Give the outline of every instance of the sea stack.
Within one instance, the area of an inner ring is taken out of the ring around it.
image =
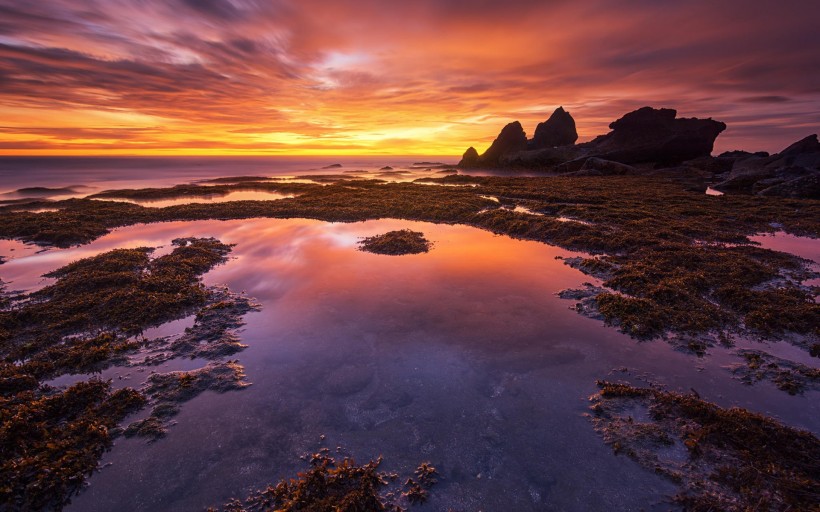
[[[541,149],[574,144],[578,138],[575,122],[572,116],[566,111],[562,107],[558,107],[552,114],[549,119],[537,125],[533,138],[528,145],[528,149]]]

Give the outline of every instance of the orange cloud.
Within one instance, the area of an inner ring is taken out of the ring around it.
[[[469,145],[486,146],[504,123],[518,118],[529,132],[560,104],[575,116],[582,141],[607,131],[607,124],[627,111],[645,105],[674,107],[683,116],[715,117],[730,126],[717,142],[716,150],[740,148],[776,151],[820,126],[820,39],[814,26],[820,7],[814,0],[796,0],[786,9],[765,1],[679,2],[632,0],[620,3],[518,0],[424,0],[405,2],[323,0],[281,1],[237,0],[47,0],[27,2],[0,1],[0,154],[403,154],[458,155]]]

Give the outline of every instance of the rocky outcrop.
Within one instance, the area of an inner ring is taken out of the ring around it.
[[[502,156],[521,151],[526,150],[528,141],[522,126],[517,120],[506,125],[491,145],[479,158],[479,165],[486,167],[490,167],[497,166]]]
[[[628,165],[641,164],[653,164],[657,166],[668,166],[699,158],[710,158],[716,137],[727,127],[724,123],[710,119],[676,118],[676,111],[672,109],[657,109],[645,107],[629,113],[610,124],[611,132],[586,143],[574,144],[578,137],[574,118],[560,106],[548,120],[538,125],[535,135],[529,142],[519,122],[508,123],[486,152],[477,158],[468,150],[460,165],[464,167],[489,167],[518,168],[566,173],[580,171],[588,158],[595,157],[604,160]],[[727,158],[726,167],[733,164],[732,158]]]
[[[548,120],[537,125],[533,138],[528,145],[528,149],[541,149],[574,144],[578,138],[575,122],[571,115],[562,108],[564,107],[558,107],[553,113]]]
[[[479,166],[479,155],[476,149],[472,146],[467,149],[463,155],[461,160],[458,165],[459,167],[466,168],[474,168]]]
[[[611,132],[581,146],[592,156],[627,164],[651,162],[661,164],[672,164],[711,155],[716,137],[727,128],[725,124],[711,119],[685,118],[676,118],[676,111],[672,109],[656,109],[649,107],[644,107],[627,114],[610,124]]]
[[[729,193],[761,194],[759,195],[820,199],[820,144],[816,135],[811,135],[789,146],[779,153],[767,157],[759,156],[744,156],[735,160],[733,166],[726,179],[713,186],[716,190]]]

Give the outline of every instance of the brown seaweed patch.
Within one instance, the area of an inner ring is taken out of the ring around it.
[[[221,393],[234,390],[241,390],[250,385],[245,379],[244,368],[235,359],[223,362],[213,362],[200,369],[189,371],[180,371],[151,375],[143,392],[154,406],[149,417],[131,424],[125,431],[126,436],[140,435],[154,440],[164,436],[167,432],[168,421],[180,411],[177,404],[188,401],[206,391]]]
[[[130,204],[74,199],[50,204],[61,211],[36,214],[0,209],[0,236],[61,246],[90,241],[114,227],[137,223],[215,218],[298,217],[344,222],[389,218],[464,224],[521,239],[536,240],[599,255],[578,265],[579,270],[607,279],[604,285],[620,295],[603,297],[597,304],[609,323],[636,337],[657,337],[669,333],[743,332],[777,339],[794,333],[808,337],[820,335],[820,306],[800,283],[811,277],[806,262],[786,254],[739,244],[749,244],[748,235],[772,231],[772,222],[793,234],[820,236],[820,201],[742,196],[705,197],[663,177],[639,176],[583,177],[483,177],[457,175],[424,180],[441,185],[471,185],[427,187],[411,183],[388,183],[372,180],[344,180],[326,185],[298,183],[252,183],[299,197],[274,201],[242,201],[208,205],[192,204],[153,209]],[[120,190],[115,193],[135,197],[171,197],[185,189]],[[498,208],[498,204],[481,196],[492,196],[546,215],[526,215]],[[559,217],[584,220],[590,224],[558,221]],[[233,191],[243,184],[217,185]]]
[[[758,510],[811,510],[820,500],[820,442],[813,434],[786,426],[770,418],[739,408],[723,409],[696,396],[609,382],[597,382],[601,392],[591,397],[593,427],[617,453],[623,453],[645,467],[667,477],[680,484],[681,492],[673,499],[687,510],[699,511],[714,510],[739,511]]]
[[[284,479],[278,483],[256,492],[244,500],[232,499],[220,508],[209,508],[207,512],[257,512],[270,511],[293,512],[297,511],[314,512],[354,511],[369,512],[402,512],[406,510],[398,500],[403,499],[411,505],[424,503],[429,498],[429,489],[437,482],[438,472],[430,463],[423,463],[416,469],[413,477],[408,478],[404,486],[405,491],[390,490],[398,478],[398,474],[381,471],[382,457],[362,465],[357,464],[354,459],[347,457],[338,462],[330,456],[328,448],[323,448],[305,459],[309,459],[310,469],[298,474],[296,478]]]
[[[758,350],[742,349],[736,352],[743,358],[743,362],[735,364],[729,368],[738,379],[748,385],[764,380],[774,383],[780,389],[787,392],[791,395],[801,394],[807,390],[820,390],[820,370],[802,364],[777,357]]]
[[[212,360],[233,355],[248,346],[241,343],[237,330],[246,324],[243,319],[245,314],[251,311],[259,311],[260,306],[246,296],[232,292],[228,288],[208,287],[209,297],[205,306],[197,311],[193,326],[186,328],[180,337],[167,337],[146,341],[147,354],[142,354],[136,365],[156,365],[177,357],[199,358]]]
[[[92,379],[74,385],[63,391],[45,387],[11,392],[5,386],[0,400],[0,510],[59,510],[70,502],[70,498],[81,490],[84,478],[95,470],[100,456],[111,447],[116,425],[129,413],[142,407],[146,401],[139,392],[128,388],[111,392],[110,383]]]
[[[390,231],[383,234],[367,237],[360,241],[360,250],[377,254],[388,255],[400,255],[424,253],[429,251],[432,245],[430,241],[425,238],[423,233],[405,229],[401,230]]]
[[[231,247],[213,239],[181,238],[173,241],[173,252],[152,260],[150,248],[116,250],[74,262],[48,274],[57,281],[32,294],[5,295],[0,308],[0,486],[0,510],[59,510],[81,489],[84,478],[96,469],[99,458],[121,429],[117,425],[129,413],[146,405],[145,395],[129,388],[112,392],[110,383],[92,379],[59,391],[40,382],[64,374],[78,374],[99,371],[113,364],[123,364],[143,344],[132,337],[144,328],[188,315],[192,309],[201,308],[199,329],[189,335],[206,338],[196,353],[208,352],[218,356],[242,347],[232,332],[241,325],[241,315],[252,307],[248,299],[238,298],[225,290],[210,290],[201,285],[200,276],[215,265],[224,262]],[[222,368],[209,367],[180,381],[181,388],[176,390],[166,382],[165,396],[159,392],[160,376],[147,388],[154,394],[182,400],[205,389],[223,390],[241,387],[241,367],[229,362]],[[157,404],[150,419],[126,433],[155,433],[178,409],[173,401]]]

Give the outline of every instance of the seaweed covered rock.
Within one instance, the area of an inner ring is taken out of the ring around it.
[[[396,255],[415,254],[428,252],[432,244],[425,238],[423,233],[405,229],[401,230],[391,231],[383,234],[365,238],[360,243],[360,250],[377,254],[390,255]]]
[[[547,120],[537,125],[533,138],[529,143],[529,149],[541,149],[574,144],[578,138],[575,122],[572,116],[566,111],[562,107],[558,107]]]
[[[739,408],[723,408],[702,399],[695,394],[681,394],[654,388],[640,388],[621,383],[598,382],[600,392],[591,398],[592,420],[595,429],[616,453],[624,454],[646,467],[677,482],[682,491],[673,499],[686,510],[696,511],[719,510],[742,512],[752,510],[815,510],[820,492],[820,480],[817,462],[820,458],[820,440],[811,433],[786,426],[773,419]]]
[[[311,467],[306,471],[300,472],[296,478],[287,479],[256,492],[243,501],[234,498],[220,508],[209,508],[207,512],[255,512],[268,511],[291,512],[301,511],[310,512],[358,511],[365,512],[402,512],[406,510],[402,502],[412,505],[423,504],[428,500],[430,488],[438,482],[438,471],[429,463],[420,463],[413,476],[406,479],[400,493],[398,475],[381,471],[382,457],[362,465],[357,464],[354,459],[347,457],[338,462],[328,455],[330,450],[322,447],[318,452],[301,457],[309,462]]]

